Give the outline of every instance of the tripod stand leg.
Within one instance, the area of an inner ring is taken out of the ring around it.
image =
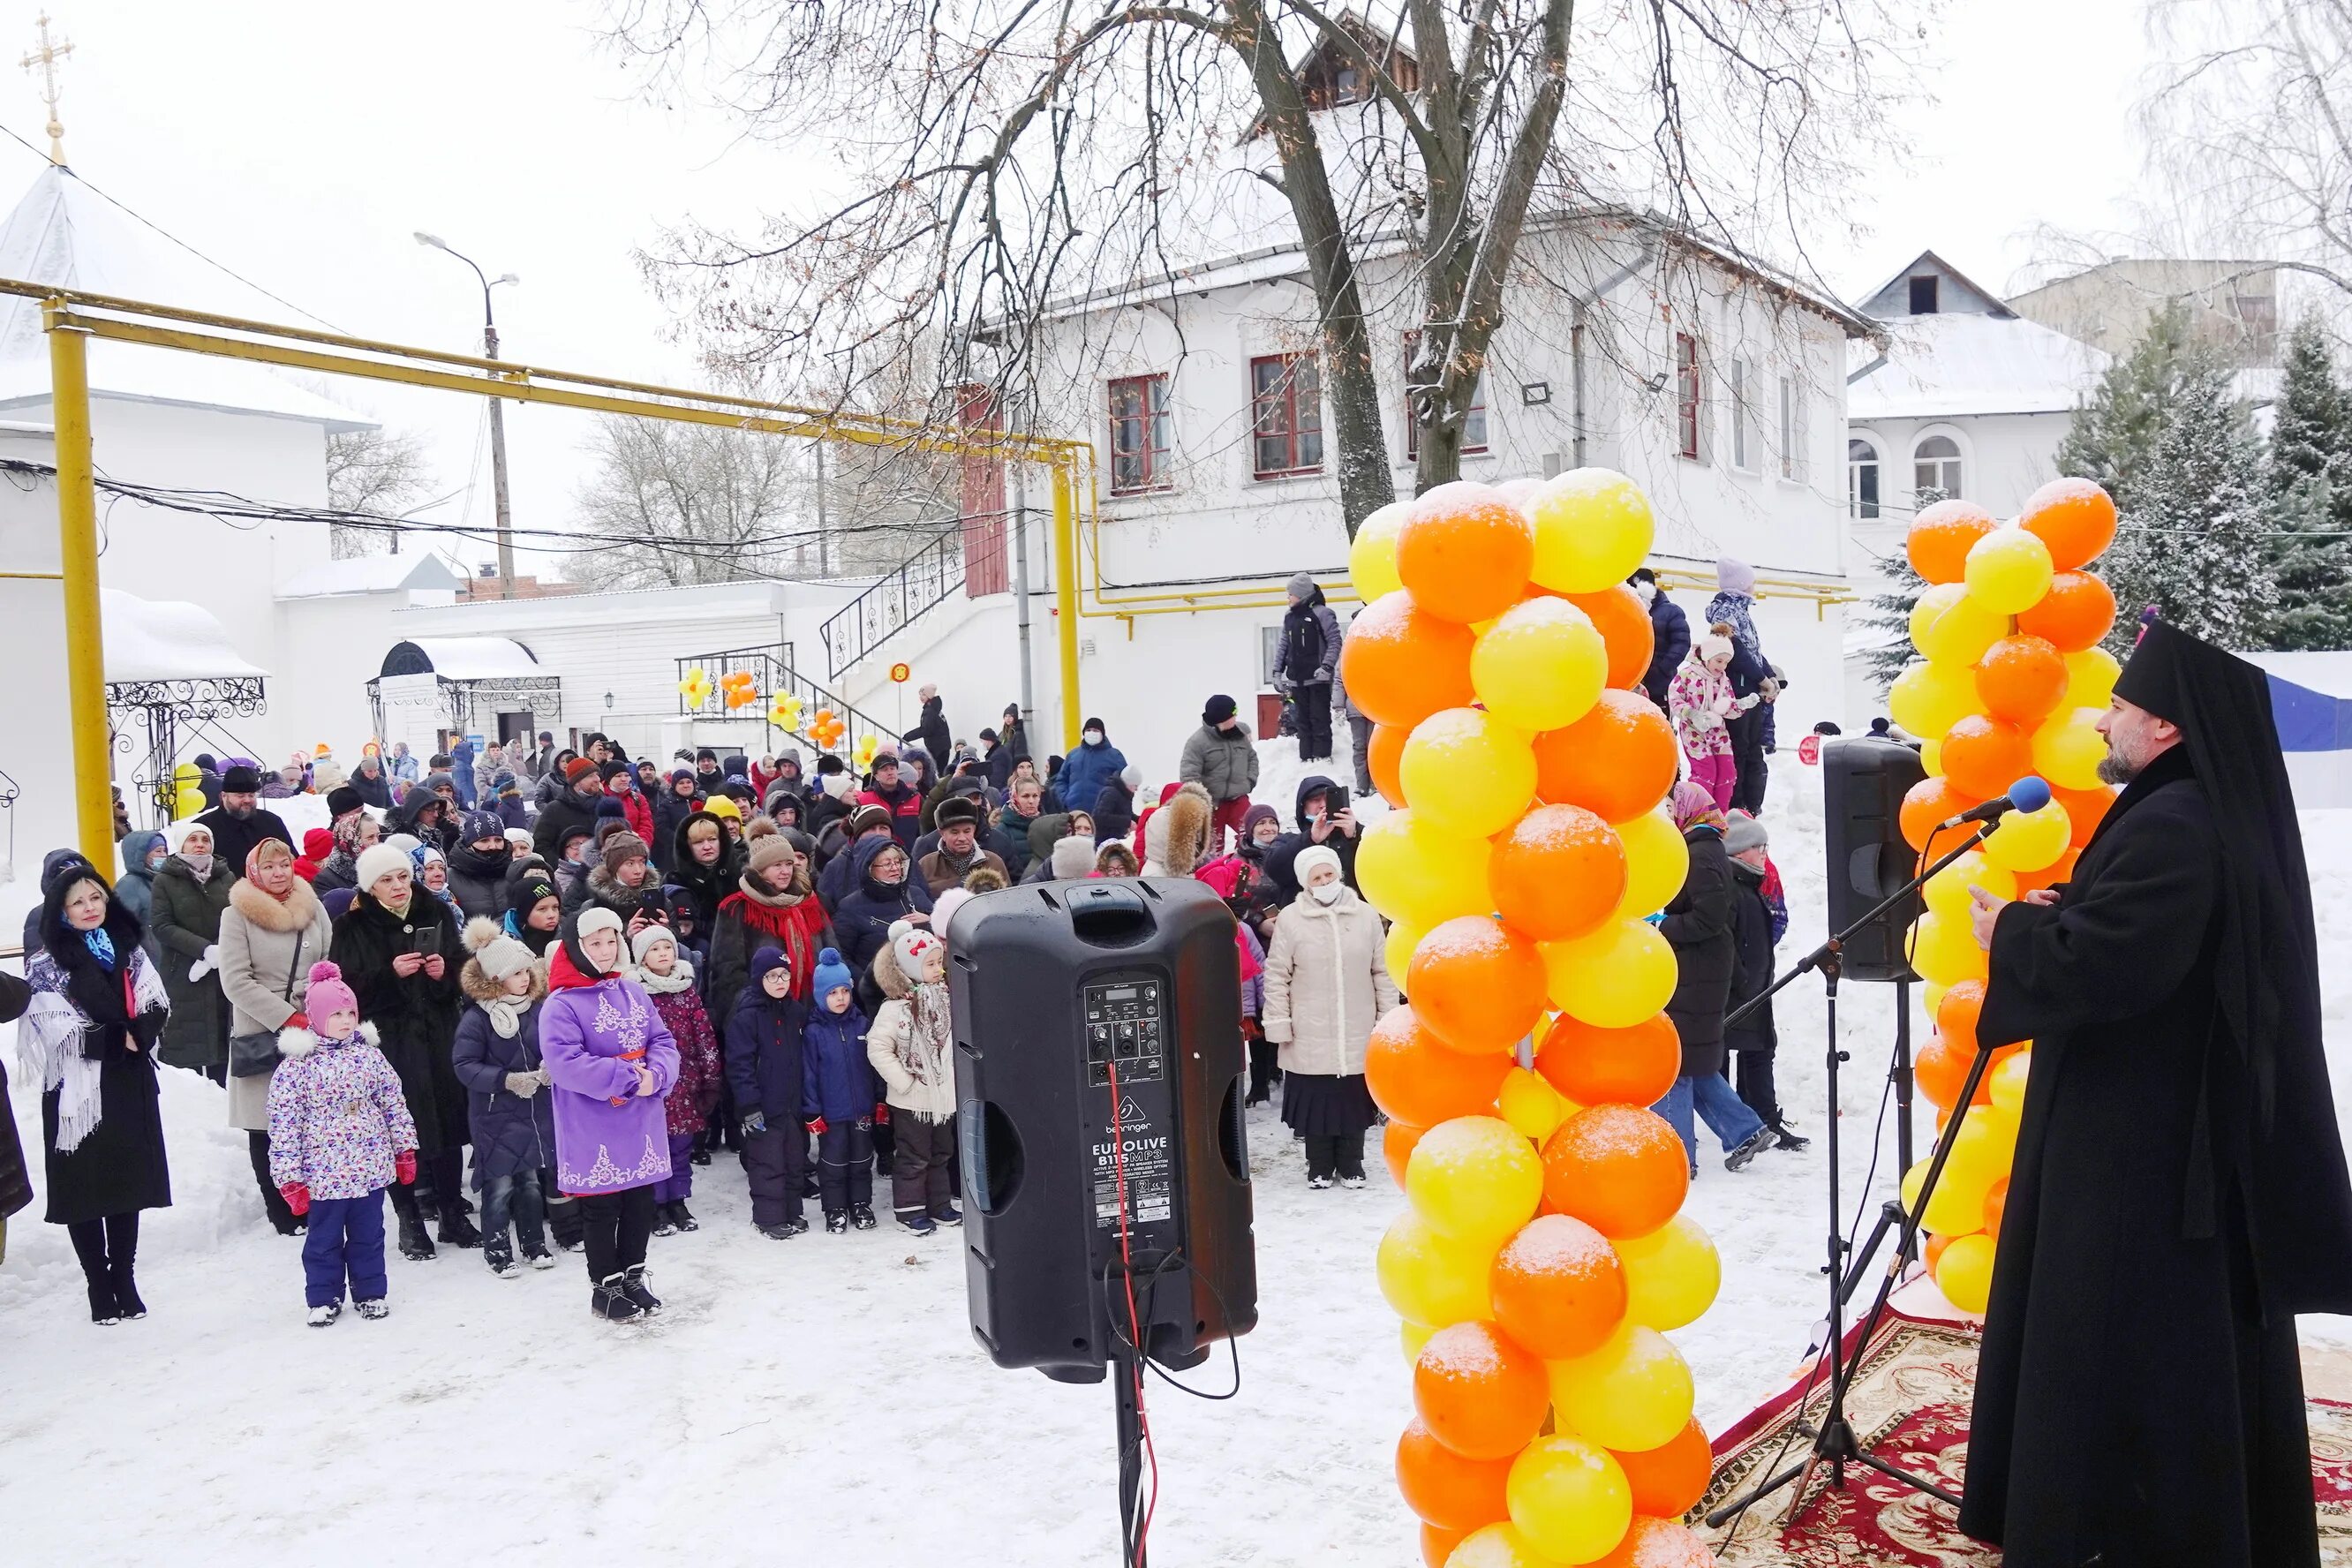
[[[1960,1498],[1939,1485],[1906,1471],[1865,1450],[1853,1456],[1857,1461],[1905,1484],[1936,1498],[1957,1510],[1961,1505]]]

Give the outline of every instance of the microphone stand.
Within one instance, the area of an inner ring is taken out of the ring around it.
[[[1830,1281],[1827,1347],[1831,1365],[1830,1401],[1807,1457],[1706,1516],[1708,1526],[1718,1527],[1794,1480],[1799,1487],[1782,1520],[1784,1527],[1802,1507],[1813,1471],[1825,1461],[1832,1467],[1832,1487],[1843,1490],[1847,1464],[1861,1464],[1958,1508],[1960,1499],[1939,1485],[1902,1470],[1864,1449],[1845,1414],[1846,1396],[1861,1368],[1861,1352],[1882,1317],[1895,1282],[1916,1243],[1918,1226],[1990,1057],[1981,1045],[1956,1109],[1937,1146],[1916,1212],[1906,1213],[1899,1200],[1890,1200],[1865,1251],[1848,1272],[1842,1219],[1838,1083],[1840,1065],[1851,1058],[1838,1044],[1837,1006],[1844,944],[1985,839],[1998,819],[1981,821],[1972,835],[1804,957],[1764,992],[1726,1016],[1727,1029],[1809,971],[1822,974],[1827,1011],[1828,1113],[1825,1136],[1829,1202],[1828,1259],[1822,1271]],[[1899,1225],[1898,1248],[1863,1326],[1853,1360],[1845,1358],[1844,1307],[1882,1237]],[[1906,1121],[1898,1131],[1908,1171],[1908,1016],[1899,1015],[1896,1070],[1903,1075],[1897,1096]],[[1898,999],[1907,1014],[1907,984],[1898,985]]]

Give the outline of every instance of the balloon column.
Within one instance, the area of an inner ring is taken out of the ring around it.
[[[2065,880],[2115,795],[2096,773],[2105,745],[2095,728],[2119,672],[2116,659],[2098,646],[2112,627],[2117,606],[2105,584],[2084,569],[2114,539],[2117,513],[2105,490],[2084,479],[2045,484],[2007,526],[1965,500],[1944,500],[1919,512],[1906,537],[1909,563],[1927,583],[1910,616],[1911,639],[1918,654],[1888,692],[1892,719],[1921,741],[1929,776],[1909,793],[1901,810],[1901,830],[1924,864],[1953,848],[1959,832],[1938,836],[1937,825],[1999,794],[2021,775],[2038,774],[2053,786],[2053,801],[2038,812],[2009,815],[1987,840],[1926,884],[1925,911],[1913,931],[1912,964],[1927,983],[1923,999],[1937,1031],[1914,1065],[1917,1088],[1948,1119],[1976,1055],[1976,1024],[1984,996],[1988,960],[1970,930],[1971,887],[2011,898]],[[1948,1301],[1969,1313],[1984,1311],[2031,1053],[2022,1044],[1996,1050],[1925,1215],[1927,1266]],[[1905,1201],[1916,1205],[1929,1161],[1922,1159],[1904,1178]]]
[[[1453,482],[1369,518],[1351,547],[1350,572],[1367,604],[1350,625],[1340,663],[1349,694],[1375,721],[1370,766],[1392,811],[1363,834],[1356,867],[1364,894],[1392,921],[1389,959],[1411,1000],[1381,1020],[1367,1052],[1368,1087],[1389,1117],[1384,1153],[1411,1205],[1382,1239],[1376,1266],[1383,1294],[1402,1319],[1418,1415],[1399,1441],[1396,1475],[1432,1568],[1531,1568],[1552,1563],[1682,1565],[1714,1560],[1678,1521],[1709,1479],[1709,1442],[1693,1419],[1693,1377],[1664,1332],[1694,1321],[1714,1300],[1720,1265],[1706,1234],[1678,1215],[1688,1184],[1684,1145],[1650,1106],[1678,1075],[1679,1044],[1663,1008],[1676,983],[1673,952],[1646,920],[1681,886],[1684,843],[1660,805],[1676,778],[1677,745],[1664,717],[1634,689],[1653,652],[1646,611],[1623,581],[1649,551],[1654,523],[1645,499],[1623,475],[1588,468],[1545,481],[1521,506],[1500,489]],[[1515,1055],[1530,1037],[1541,1041],[1530,1072]]]

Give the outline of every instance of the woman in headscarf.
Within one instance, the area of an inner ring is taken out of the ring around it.
[[[281,841],[267,837],[248,853],[244,877],[233,883],[219,927],[220,988],[231,1009],[230,1037],[278,1032],[302,1014],[310,964],[328,957],[333,931],[331,920],[314,888],[296,874],[292,851]],[[280,1235],[294,1235],[304,1228],[269,1176],[268,1097],[273,1068],[228,1079],[230,1126],[247,1131],[250,1156],[268,1220]]]
[[[1294,864],[1303,892],[1278,918],[1261,978],[1264,1034],[1277,1045],[1283,1088],[1282,1120],[1305,1141],[1309,1186],[1323,1190],[1337,1181],[1352,1189],[1365,1186],[1364,1136],[1377,1116],[1364,1077],[1366,1051],[1374,1024],[1400,1003],[1400,992],[1385,968],[1385,939],[1380,916],[1343,880],[1339,853],[1319,843],[1299,851]]]
[[[238,873],[215,854],[212,830],[198,818],[173,823],[166,833],[173,850],[156,868],[152,885],[150,924],[171,1009],[157,1055],[165,1065],[198,1071],[217,1082],[226,1081],[228,1019],[218,975],[220,923]]]
[[[168,1003],[162,979],[141,948],[139,924],[95,870],[79,859],[66,863],[47,886],[39,919],[44,949],[26,964],[32,1002],[19,1026],[20,1060],[42,1085],[42,1120],[48,1223],[66,1225],[85,1276],[92,1321],[103,1326],[147,1315],[133,1279],[140,1211],[172,1204],[153,1050],[166,1021]]]
[[[1724,1018],[1737,962],[1735,885],[1725,837],[1726,817],[1708,791],[1687,780],[1675,784],[1669,805],[1687,847],[1690,863],[1683,885],[1666,907],[1659,930],[1675,950],[1679,980],[1665,1010],[1679,1037],[1682,1058],[1678,1080],[1654,1109],[1674,1127],[1685,1144],[1694,1176],[1698,1169],[1694,1109],[1721,1142],[1727,1171],[1738,1172],[1777,1143],[1777,1137],[1738,1096],[1723,1075],[1726,1058]]]

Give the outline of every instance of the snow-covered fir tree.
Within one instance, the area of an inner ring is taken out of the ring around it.
[[[2111,362],[2089,400],[2078,406],[2054,459],[2061,476],[2087,478],[2104,486],[2123,511],[2133,508],[2142,475],[2150,463],[2184,378],[2201,366],[2201,358],[2190,351],[2189,317],[2185,306],[2176,302],[2155,313],[2129,353]]]
[[[2315,317],[2305,317],[2290,335],[2282,388],[2268,451],[2267,474],[2272,510],[2268,552],[2275,595],[2263,645],[2284,649],[2352,649],[2352,401],[2336,377],[2326,331]]]
[[[2098,567],[2116,595],[2120,613],[2107,646],[2120,655],[2129,652],[2142,608],[2154,605],[2166,621],[2228,648],[2257,647],[2272,605],[2272,574],[2264,537],[2270,503],[2258,443],[2246,410],[2232,395],[2229,370],[2203,355],[2192,355],[2171,389],[2166,416],[2149,457],[2130,478],[2119,536]]]

